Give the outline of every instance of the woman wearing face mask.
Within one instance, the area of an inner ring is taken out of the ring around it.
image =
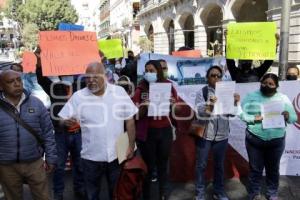
[[[214,115],[213,113],[214,105],[217,100],[215,96],[215,89],[216,83],[222,80],[223,73],[222,69],[218,66],[213,66],[208,69],[206,76],[208,85],[203,88],[197,92],[195,104],[196,104],[197,113],[197,117],[200,122],[205,125],[205,130],[202,138],[197,138],[196,143],[196,158],[197,156],[196,165],[196,200],[205,200],[205,177],[204,175],[206,168],[209,152],[211,149],[213,153],[214,165],[214,180],[213,184],[214,188],[213,200],[228,200],[224,190],[224,163],[227,146],[228,142],[229,131],[229,117],[232,115]],[[234,96],[234,105],[238,112],[238,104],[240,97],[237,93]]]
[[[288,67],[286,74],[286,80],[298,80],[299,74],[300,76],[300,71],[298,67],[296,66],[298,65],[290,65],[292,66]]]
[[[145,181],[143,195],[145,200],[150,199],[150,195],[149,190],[152,172],[156,169],[158,174],[158,178],[159,190],[160,199],[166,199],[168,194],[167,179],[167,167],[172,141],[172,131],[170,118],[165,116],[161,117],[148,117],[149,93],[149,84],[154,83],[170,83],[163,75],[163,71],[159,61],[155,60],[151,60],[146,63],[145,68],[145,73],[144,78],[138,85],[134,95],[133,100],[139,108],[139,112],[137,116],[136,126],[137,126],[136,130],[137,132],[136,137],[143,157],[147,165],[148,169],[148,177]],[[175,111],[174,104],[177,98],[176,90],[172,87],[171,94],[171,108],[171,112]]]
[[[266,174],[266,196],[268,200],[278,200],[279,169],[280,159],[283,153],[285,146],[285,139],[286,127],[282,128],[270,128],[264,129],[262,125],[262,105],[266,103],[275,102],[282,102],[284,107],[282,114],[286,123],[292,123],[296,121],[297,117],[293,106],[287,96],[277,92],[278,86],[279,88],[278,78],[275,74],[270,73],[263,76],[260,82],[261,83],[260,90],[254,92],[247,95],[242,102],[242,107],[243,111],[240,117],[247,123],[246,136],[246,147],[249,159],[250,170],[249,179],[249,189],[248,189],[250,200],[256,200],[260,199],[260,194],[263,171],[265,168]]]

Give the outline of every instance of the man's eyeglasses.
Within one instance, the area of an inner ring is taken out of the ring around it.
[[[217,78],[221,79],[222,77],[222,75],[218,74],[210,74],[210,77],[213,78]]]

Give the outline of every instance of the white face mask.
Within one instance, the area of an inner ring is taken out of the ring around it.
[[[120,64],[115,64],[115,68],[117,69],[121,69],[122,67],[122,65]]]
[[[157,80],[157,73],[154,73],[146,72],[144,76],[144,79],[149,83],[155,83]]]

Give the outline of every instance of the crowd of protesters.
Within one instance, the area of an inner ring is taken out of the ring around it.
[[[92,62],[87,66],[85,74],[74,76],[59,76],[59,82],[42,75],[40,52],[36,51],[37,62],[35,75],[28,78],[23,74],[21,64],[12,64],[11,69],[0,72],[0,182],[7,200],[22,200],[23,184],[27,183],[35,200],[48,200],[52,195],[55,200],[62,200],[64,196],[65,168],[69,153],[72,163],[73,191],[77,199],[98,200],[100,195],[102,177],[107,178],[109,199],[124,199],[115,189],[124,165],[118,164],[115,145],[118,137],[126,131],[129,139],[129,146],[126,151],[126,157],[129,161],[139,153],[147,166],[147,173],[139,190],[130,190],[132,194],[131,199],[149,199],[153,198],[150,188],[153,178],[157,178],[159,200],[168,199],[170,192],[168,180],[168,164],[174,136],[173,130],[176,125],[175,117],[181,110],[180,99],[177,94],[174,82],[168,79],[168,63],[164,60],[149,60],[145,65],[145,73],[141,80],[137,82],[137,60],[132,51],[128,51],[128,58],[120,58],[109,60],[100,52],[101,62]],[[284,110],[282,114],[286,123],[293,123],[298,119],[289,98],[277,91],[280,82],[275,74],[266,73],[274,61],[267,60],[259,67],[254,69],[251,61],[240,61],[237,68],[234,60],[227,60],[227,66],[233,80],[238,83],[253,82],[260,82],[260,89],[247,95],[240,104],[240,94],[234,94],[235,113],[228,115],[213,115],[214,104],[218,101],[215,95],[216,83],[222,80],[224,73],[220,66],[211,66],[206,73],[207,85],[197,91],[196,97],[195,120],[205,127],[202,137],[195,138],[196,148],[196,200],[204,200],[206,195],[205,172],[210,149],[214,160],[213,200],[228,200],[224,186],[224,163],[230,129],[229,124],[230,117],[239,116],[247,125],[245,142],[249,160],[249,200],[260,200],[262,174],[266,170],[266,196],[268,200],[278,200],[279,162],[284,150],[286,128],[277,128],[263,129],[260,104],[278,100],[284,103]],[[149,89],[151,83],[171,83],[170,115],[157,118],[148,116],[149,100]],[[32,80],[38,83],[50,97],[51,105],[48,111],[41,101],[30,94],[32,90]],[[299,73],[297,66],[291,65],[287,70],[286,80],[297,80]],[[53,196],[48,190],[47,173],[52,173]],[[139,152],[135,154],[135,142]]]

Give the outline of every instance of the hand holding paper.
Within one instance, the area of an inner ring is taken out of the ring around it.
[[[271,101],[273,102],[266,103],[262,105],[263,107],[262,109],[263,113],[263,117],[262,124],[264,129],[273,128],[281,128],[285,127],[286,124],[285,123],[284,115],[281,114],[284,113],[284,105],[282,102],[278,101]]]
[[[129,144],[129,140],[127,132],[121,134],[118,138],[116,142],[116,151],[119,164],[120,164],[124,161],[133,157],[135,149],[136,151],[136,147],[137,149],[136,145],[133,147],[132,148]]]
[[[234,108],[234,102],[235,82],[233,81],[227,81],[225,82],[217,82],[216,85],[215,93],[217,100],[214,106],[214,113],[215,115],[228,114],[233,114],[235,109]]]
[[[287,121],[289,120],[289,112],[285,111],[283,112],[282,113],[283,117],[284,115],[284,120]]]
[[[149,98],[150,102],[148,109],[148,116],[168,116],[170,111],[170,107],[171,91],[171,83],[152,83],[154,84],[150,84],[149,94]]]

